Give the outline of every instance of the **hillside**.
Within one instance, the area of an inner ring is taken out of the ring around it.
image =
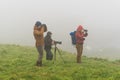
[[[53,61],[46,61],[45,58],[45,53],[44,56],[43,63],[43,67],[36,67],[35,64],[37,57],[38,54],[35,48],[33,47],[22,46],[16,45],[0,45],[0,80],[120,80],[120,61],[109,61],[104,59],[92,58],[88,58],[84,56],[82,59],[82,64],[77,64],[76,61],[76,56],[77,55],[68,53],[69,52],[62,51],[62,55],[64,59],[65,63],[62,60],[59,56],[58,52],[57,55],[57,60],[53,65]]]

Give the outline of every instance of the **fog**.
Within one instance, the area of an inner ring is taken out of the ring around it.
[[[89,51],[90,50],[100,49],[109,48],[120,48],[120,30],[120,21],[120,4],[119,6],[120,2],[119,0],[0,0],[0,44],[13,44],[24,45],[33,46],[35,45],[35,41],[33,35],[33,27],[36,21],[41,21],[41,22],[46,24],[48,28],[48,30],[52,32],[53,34],[52,38],[55,40],[62,41],[62,45],[58,45],[58,47],[64,50],[71,52],[76,52],[75,48],[76,47],[71,44],[71,39],[69,33],[72,31],[76,30],[76,29],[78,25],[82,25],[84,28],[88,29],[88,34],[89,34],[85,41],[84,47]],[[89,52],[86,53],[90,54]]]

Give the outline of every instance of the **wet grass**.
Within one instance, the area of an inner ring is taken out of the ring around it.
[[[71,54],[67,52],[62,51],[62,55],[65,61],[65,63],[63,62],[58,53],[57,54],[57,62],[56,60],[54,64],[53,61],[46,61],[45,58],[45,52],[44,54],[43,63],[43,67],[36,67],[35,65],[37,58],[38,53],[34,47],[28,47],[16,45],[0,45],[0,80],[120,80],[120,60],[114,61],[109,61],[105,59],[92,58],[88,58],[84,56],[82,59],[82,64],[77,64],[76,61],[76,56],[75,54]]]

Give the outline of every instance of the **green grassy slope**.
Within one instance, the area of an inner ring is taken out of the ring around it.
[[[25,47],[14,45],[0,45],[0,80],[120,80],[120,61],[116,61],[112,62],[102,59],[92,58],[83,57],[82,60],[82,64],[77,64],[76,61],[76,55],[72,54],[62,51],[62,55],[65,61],[65,63],[63,63],[63,62],[59,56],[58,52],[57,55],[57,60],[53,65],[53,61],[46,61],[45,58],[45,52],[44,54],[43,63],[43,67],[36,67],[35,65],[35,61],[36,63],[38,53],[34,47]]]

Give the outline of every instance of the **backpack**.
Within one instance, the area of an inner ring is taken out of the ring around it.
[[[75,35],[76,31],[72,32],[70,32],[70,34],[73,46],[74,45],[76,45],[76,39]]]

